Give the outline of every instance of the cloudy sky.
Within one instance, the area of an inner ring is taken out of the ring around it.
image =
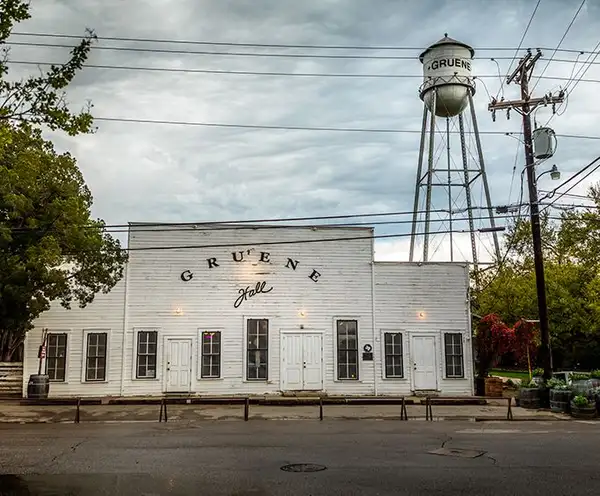
[[[310,45],[355,47],[344,49],[264,47],[99,40],[88,64],[119,66],[133,69],[85,68],[68,91],[74,109],[91,99],[96,117],[252,125],[353,128],[376,130],[393,129],[412,132],[355,132],[232,128],[98,121],[96,134],[71,138],[59,133],[48,134],[59,150],[70,150],[76,157],[95,198],[94,213],[111,225],[132,221],[195,221],[272,218],[412,211],[422,109],[418,93],[422,68],[418,58],[420,51],[447,33],[477,49],[472,73],[479,77],[475,102],[480,130],[500,132],[481,136],[494,206],[518,202],[523,156],[520,140],[500,133],[520,130],[519,115],[499,113],[494,123],[487,109],[491,94],[518,98],[518,86],[502,86],[498,74],[507,71],[537,0],[421,0],[307,0],[300,2],[271,0],[32,0],[32,19],[17,26],[15,33],[83,34],[85,27],[93,28],[100,37],[275,45]],[[557,90],[578,73],[589,54],[579,56],[575,50],[592,51],[600,40],[600,0],[587,0],[560,47],[575,52],[557,52],[550,64],[546,65],[582,0],[542,0],[521,47],[545,47],[536,72],[549,79],[533,79],[536,95]],[[600,62],[599,58],[582,77],[597,82],[572,82],[567,105],[550,122],[558,135],[598,136]],[[565,179],[599,155],[600,140],[559,137],[557,154],[541,166],[539,173],[556,163]],[[60,62],[68,58],[68,47],[11,46],[11,61]],[[377,240],[377,259],[407,260],[408,237]],[[76,39],[13,35],[9,41],[69,45]],[[431,240],[432,259],[448,259],[450,251],[447,235]],[[376,235],[410,233],[410,223],[376,225]],[[469,237],[457,235],[456,259],[470,258]],[[13,79],[37,72],[36,66],[15,63],[10,67]],[[229,73],[139,70],[135,67],[224,71]],[[473,204],[483,206],[482,185],[474,184]],[[357,221],[410,221],[409,215],[390,218],[362,218]],[[480,257],[489,260],[489,238],[481,238]],[[550,109],[539,109],[535,118],[541,126],[551,115]],[[440,191],[434,198],[435,208],[445,208],[449,202]],[[580,194],[600,175],[594,175],[570,192]],[[538,186],[544,191],[557,185],[545,174]],[[231,71],[288,73],[292,75],[241,75]],[[460,147],[452,141],[452,162],[460,164]],[[155,52],[102,49],[106,47],[149,48]],[[455,198],[454,209],[464,207],[464,197]],[[582,203],[582,199],[562,198],[563,203]],[[435,229],[448,230],[448,224],[436,222]],[[400,47],[396,49],[360,49],[356,47]],[[476,154],[473,140],[469,138],[469,152]],[[455,229],[466,229],[465,222],[455,224]],[[443,142],[437,154],[446,157]],[[320,76],[293,75],[315,73]]]

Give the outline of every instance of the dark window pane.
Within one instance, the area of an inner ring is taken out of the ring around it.
[[[67,334],[62,334],[50,333],[47,335],[46,348],[46,371],[51,381],[65,381],[66,356]]]
[[[386,365],[385,372],[387,377],[404,378],[403,362],[402,333],[384,333],[385,351],[385,361]]]
[[[337,358],[338,362],[337,379],[358,379],[358,328],[357,321],[353,321],[337,320]]]
[[[156,378],[156,373],[157,335],[157,331],[138,331],[137,376],[139,378]]]
[[[446,377],[460,378],[464,377],[464,368],[463,364],[464,362],[462,342],[462,334],[458,333],[445,333],[444,336],[445,350],[446,372]]]
[[[201,378],[216,378],[220,377],[220,363],[221,357],[220,334],[219,330],[214,332],[202,332],[202,357]]]
[[[268,348],[269,344],[268,335],[268,319],[249,319],[247,322],[247,363],[246,378],[249,380],[266,380],[268,377]]]

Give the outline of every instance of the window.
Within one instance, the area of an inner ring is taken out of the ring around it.
[[[137,378],[156,378],[157,345],[157,331],[138,331],[138,338],[137,354],[136,375]]]
[[[221,331],[214,331],[210,332],[206,331],[202,333],[202,337],[201,378],[220,378],[221,346]]]
[[[104,381],[106,378],[106,370],[107,336],[106,332],[91,332],[87,334],[86,353],[86,358],[85,381]]]
[[[337,320],[337,363],[338,371],[337,378],[340,380],[358,380],[358,324],[356,320]]]
[[[268,376],[268,319],[247,319],[247,380],[267,380]]]
[[[50,381],[65,382],[66,359],[67,333],[56,334],[58,333],[50,333],[47,335],[46,366],[46,371]]]
[[[385,377],[390,378],[404,378],[403,367],[403,354],[402,333],[384,333],[385,361]]]
[[[463,358],[462,333],[444,333],[445,351],[446,377],[451,378],[464,378]]]

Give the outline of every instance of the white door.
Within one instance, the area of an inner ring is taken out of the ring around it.
[[[191,385],[192,363],[191,351],[192,351],[192,339],[167,339],[167,359],[166,392],[190,392]]]
[[[303,356],[304,362],[303,367],[303,390],[322,390],[322,334],[303,334]]]
[[[282,334],[282,378],[284,390],[301,390],[303,386],[303,345],[302,334]]]
[[[414,390],[433,390],[437,389],[437,365],[435,343],[435,336],[413,336],[412,341],[411,352],[413,363]]]
[[[282,333],[282,390],[321,390],[323,386],[322,375],[322,334],[296,333]]]

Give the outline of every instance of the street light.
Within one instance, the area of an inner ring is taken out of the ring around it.
[[[545,174],[549,173],[552,180],[559,180],[561,176],[561,174],[556,165],[557,164],[554,164],[551,169],[543,172],[536,177],[536,182]]]

